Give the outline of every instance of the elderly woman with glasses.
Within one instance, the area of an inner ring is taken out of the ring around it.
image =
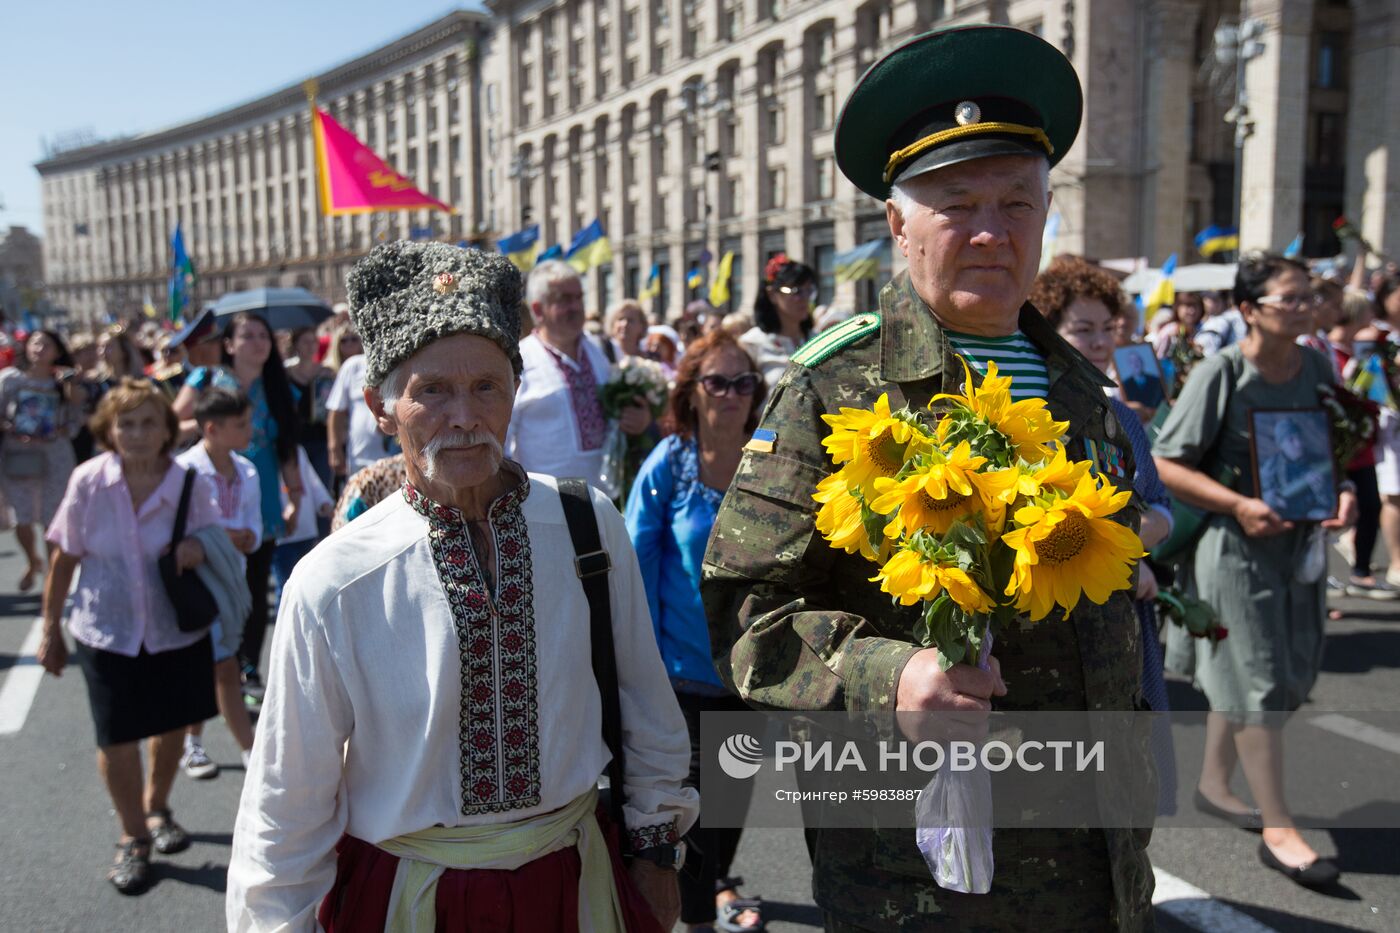
[[[1320,857],[1296,827],[1283,795],[1282,722],[1308,698],[1324,656],[1325,568],[1308,553],[1323,544],[1315,529],[1349,525],[1356,510],[1354,493],[1341,490],[1336,520],[1286,520],[1255,486],[1251,464],[1252,409],[1307,409],[1319,406],[1318,386],[1334,381],[1332,362],[1296,341],[1313,330],[1314,308],[1306,267],[1275,254],[1247,254],[1239,264],[1233,296],[1249,329],[1245,338],[1195,366],[1154,445],[1154,459],[1164,485],[1181,501],[1209,513],[1205,528],[1183,568],[1187,584],[1217,612],[1230,637],[1215,645],[1191,640],[1175,625],[1168,630],[1168,667],[1194,676],[1210,703],[1205,752],[1195,799],[1197,808],[1246,829],[1263,832],[1258,851],[1261,862],[1301,884],[1318,888],[1335,882],[1340,873],[1333,863]],[[1238,797],[1229,785],[1237,763],[1241,764],[1257,810]]]
[[[754,301],[754,326],[739,338],[741,345],[757,363],[768,388],[772,389],[782,375],[792,354],[810,338],[813,327],[812,313],[818,292],[816,272],[810,267],[781,253],[769,260],[765,270],[765,284]]]
[[[637,553],[661,654],[689,728],[692,752],[689,784],[699,787],[699,728],[701,712],[740,711],[748,708],[724,689],[713,667],[706,617],[699,594],[701,562],[717,510],[737,468],[744,444],[755,429],[765,393],[764,382],[751,358],[731,334],[719,330],[691,343],[680,362],[669,404],[668,425],[674,432],[656,447],[642,465],[625,510],[627,527]],[[699,872],[681,872],[682,920],[689,927],[714,925],[718,914],[721,929],[757,928],[761,921],[758,902],[737,898],[739,880],[726,877],[740,838],[740,829],[696,829]]]

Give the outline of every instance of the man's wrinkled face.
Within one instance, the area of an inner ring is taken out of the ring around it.
[[[575,277],[556,282],[550,288],[544,300],[533,304],[532,310],[538,325],[554,339],[574,339],[582,334],[585,322],[585,313],[581,281]]]
[[[460,490],[481,485],[493,477],[500,468],[504,442],[512,411],[517,381],[509,359],[496,343],[480,336],[459,334],[437,340],[415,354],[404,364],[409,370],[401,395],[388,411],[375,396],[371,403],[382,431],[396,436],[403,447],[411,480],[444,490]]]
[[[912,178],[900,185],[916,201],[901,214],[895,201],[887,201],[887,216],[894,239],[907,259],[914,288],[947,327],[976,333],[1011,332],[1038,270],[1042,236],[1050,200],[1043,158],[1028,155],[986,157],[945,167]]]

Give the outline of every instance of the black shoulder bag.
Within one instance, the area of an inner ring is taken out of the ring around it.
[[[593,669],[601,697],[603,737],[612,757],[607,769],[610,788],[604,796],[607,809],[617,829],[620,848],[624,855],[628,854],[629,840],[623,813],[625,768],[620,701],[612,628],[608,575],[612,568],[610,557],[602,545],[588,485],[579,478],[560,478],[558,484],[562,506],[575,553],[575,566],[589,604],[591,657]]]
[[[177,573],[175,550],[184,537],[190,499],[196,474],[193,469],[187,469],[173,529],[170,547],[158,560],[160,573],[168,596],[173,607],[178,628],[185,632],[196,632],[209,627],[218,615],[218,605],[213,595],[193,570]]]

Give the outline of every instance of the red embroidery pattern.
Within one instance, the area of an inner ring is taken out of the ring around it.
[[[679,842],[680,836],[677,829],[674,817],[670,822],[636,828],[629,830],[629,838],[632,851],[668,844],[675,844]]]
[[[601,448],[607,432],[607,420],[603,412],[598,383],[586,348],[581,345],[575,367],[568,364],[560,352],[541,341],[552,357],[565,380],[579,432],[581,449],[587,451]]]
[[[533,807],[540,803],[540,784],[536,648],[534,630],[531,551],[522,505],[529,493],[528,479],[490,505],[488,518],[496,546],[498,595],[493,605],[460,511],[429,499],[406,482],[403,495],[412,507],[428,519],[430,548],[454,618],[459,644],[462,695],[459,723],[459,749],[462,790],[461,812],[466,816]]]

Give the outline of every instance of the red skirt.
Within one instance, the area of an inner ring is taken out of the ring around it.
[[[578,922],[580,859],[576,847],[567,847],[536,859],[514,870],[480,869],[465,870],[449,869],[443,872],[436,889],[436,930],[441,933],[581,933]],[[390,897],[399,857],[362,840],[345,834],[337,845],[337,875],[332,888],[320,906],[318,920],[328,933],[382,933],[388,914]],[[664,933],[646,901],[633,884],[619,854],[616,834],[604,809],[596,811],[607,842],[628,933]]]

